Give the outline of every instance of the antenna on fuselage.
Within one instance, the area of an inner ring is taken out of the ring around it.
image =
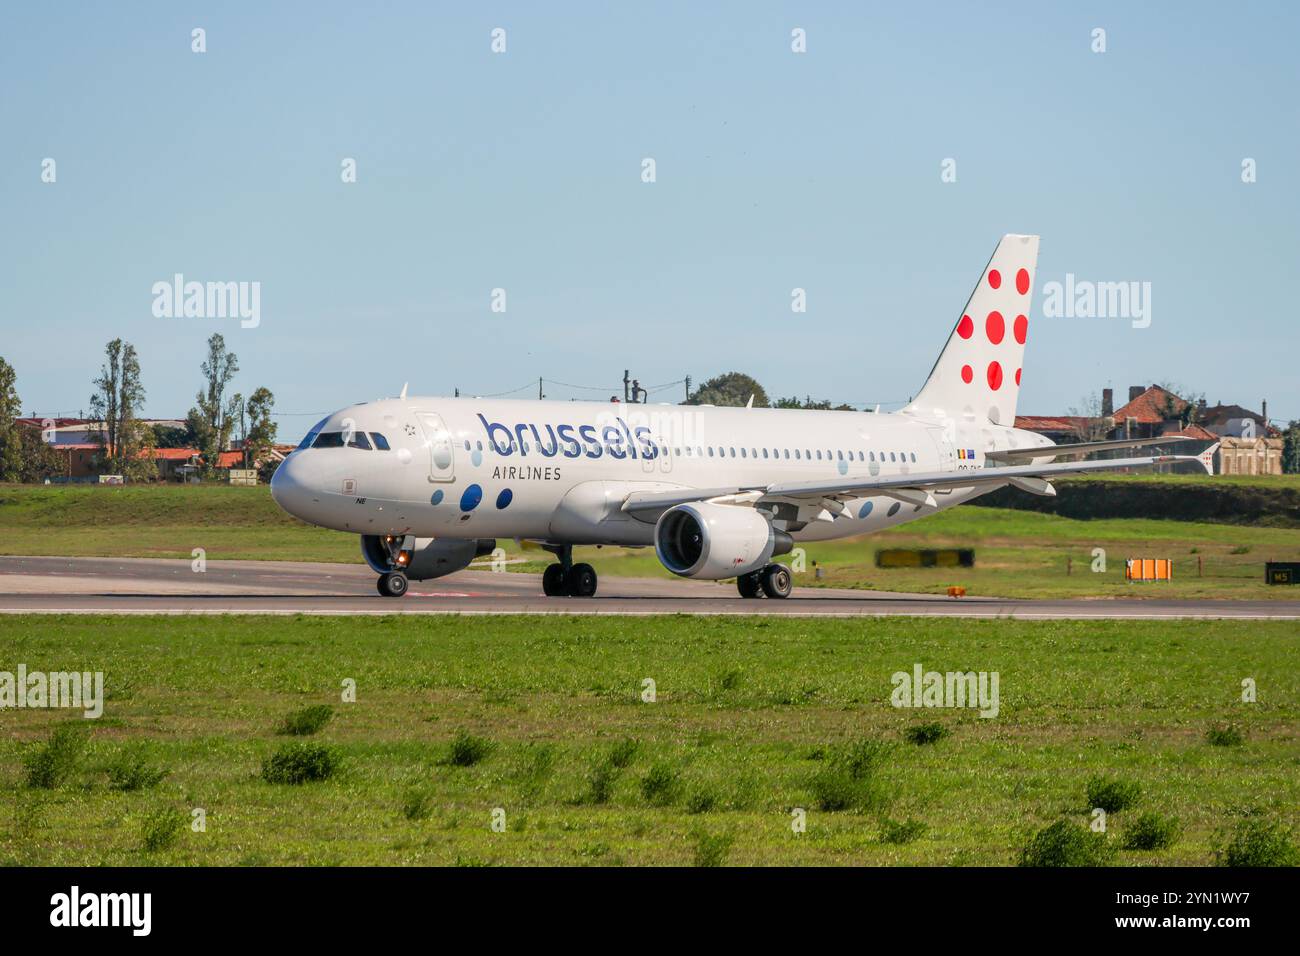
[[[404,383],[398,398],[403,400],[407,398],[407,394],[409,383]]]
[[[745,408],[753,408],[754,395],[752,392],[746,404]]]

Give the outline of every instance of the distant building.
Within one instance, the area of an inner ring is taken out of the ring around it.
[[[1159,385],[1130,387],[1127,404],[1114,409],[1113,389],[1102,389],[1101,415],[1097,418],[1074,416],[1016,416],[1016,427],[1039,433],[1059,444],[1092,440],[1165,437],[1185,439],[1157,449],[1182,455],[1197,455],[1216,443],[1220,446],[1215,458],[1215,472],[1222,474],[1282,474],[1282,439],[1268,423],[1266,402],[1260,414],[1237,405],[1207,406],[1203,401],[1195,405]],[[1125,450],[1109,456],[1116,457],[1131,454]]]

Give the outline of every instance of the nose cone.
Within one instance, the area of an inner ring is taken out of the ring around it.
[[[292,454],[278,466],[271,479],[270,490],[274,501],[284,510],[298,517],[303,517],[309,495],[309,491],[304,482],[303,467],[300,455]]]

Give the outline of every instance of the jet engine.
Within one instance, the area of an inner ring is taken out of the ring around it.
[[[490,555],[497,545],[495,539],[483,539],[417,538],[412,536],[366,535],[361,538],[362,553],[368,565],[380,575],[401,570],[409,579],[418,581],[444,576],[463,569],[475,558]]]
[[[662,514],[656,525],[654,538],[657,557],[667,569],[680,576],[714,580],[736,577],[763,568],[774,554],[788,553],[794,545],[789,535],[775,530],[763,513],[749,507],[698,502],[675,506]]]

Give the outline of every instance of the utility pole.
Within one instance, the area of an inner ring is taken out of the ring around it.
[[[691,380],[691,376],[687,375],[685,378],[685,398],[688,403],[690,399]]]
[[[629,374],[629,370],[625,368],[623,377],[624,393],[624,401],[626,404],[629,400],[629,387],[630,383]]]
[[[543,379],[539,376],[538,385],[538,396],[539,400],[543,400]]]
[[[455,386],[454,391],[454,397],[459,398],[459,388]]]

